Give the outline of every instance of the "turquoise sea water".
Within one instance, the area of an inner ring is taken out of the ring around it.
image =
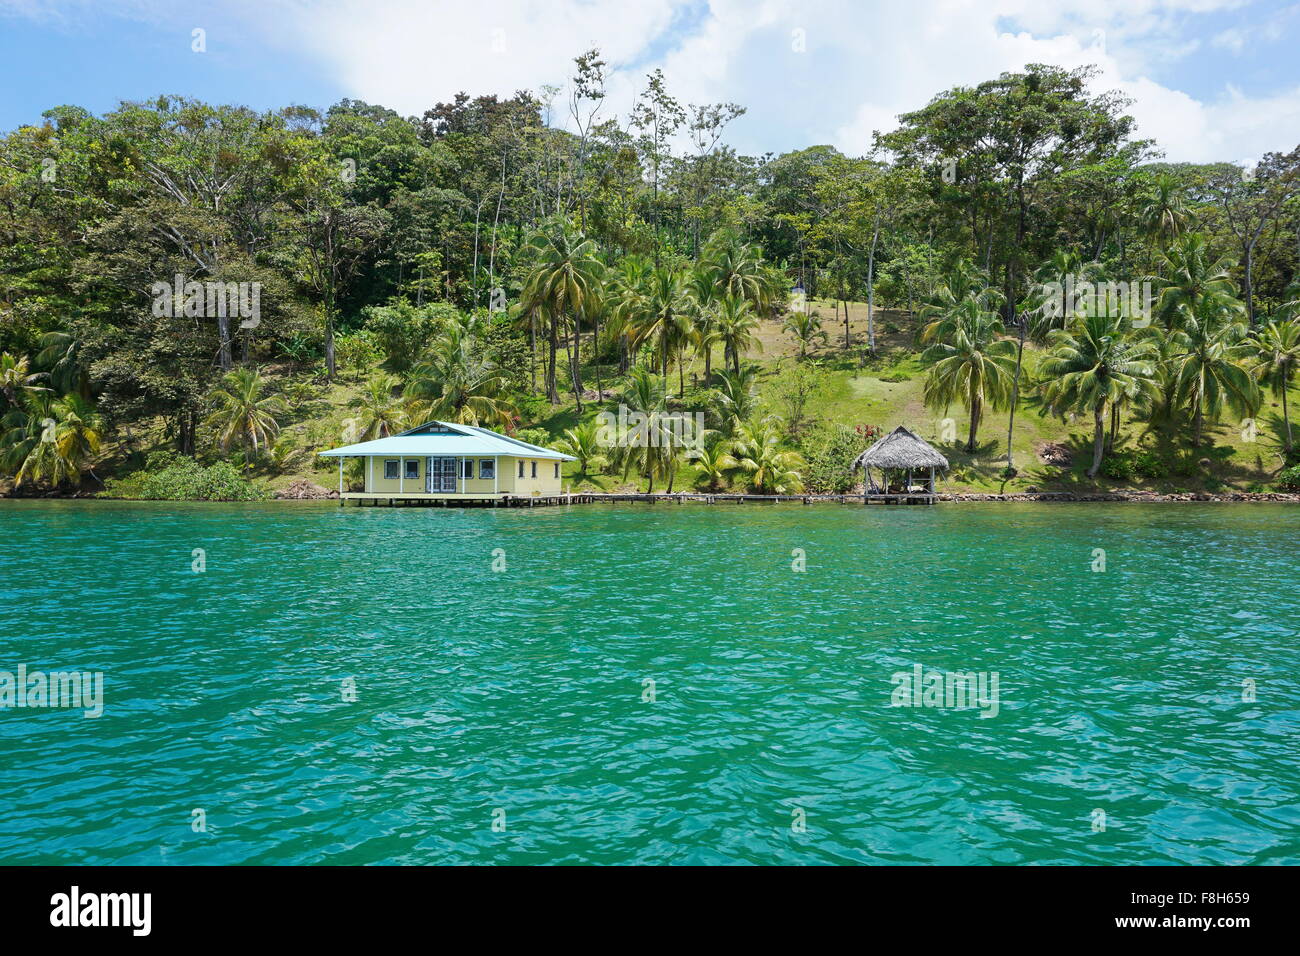
[[[0,669],[103,671],[105,711],[97,720],[71,709],[0,709],[0,862],[177,864],[542,863],[1290,863],[1300,856],[1300,509],[1283,505],[943,505],[931,508],[779,505],[595,505],[525,510],[343,509],[315,502],[250,505],[4,501],[0,506]],[[974,709],[890,706],[894,674],[932,671],[999,673],[997,716]],[[192,571],[193,549],[206,551],[206,571]],[[207,832],[194,832],[194,809],[204,810]]]

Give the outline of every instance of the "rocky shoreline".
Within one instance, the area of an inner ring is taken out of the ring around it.
[[[1217,494],[1205,492],[1165,493],[1142,491],[1125,491],[1119,492],[1076,493],[1072,492],[1016,492],[1003,494],[981,493],[939,493],[938,500],[946,502],[989,501],[1101,502],[1277,502],[1300,503],[1300,493],[1272,492],[1236,492]]]
[[[1278,492],[1237,492],[1219,493],[1197,492],[1165,493],[1136,490],[1105,492],[1048,492],[1032,491],[1001,493],[941,492],[936,496],[939,502],[961,503],[966,502],[1121,502],[1155,503],[1176,502],[1211,502],[1220,503],[1243,502],[1300,503],[1300,493]],[[327,489],[306,479],[300,479],[275,492],[270,500],[338,500],[338,490]],[[95,499],[100,496],[92,492],[47,492],[16,495],[0,491],[0,498],[27,499]],[[794,500],[850,500],[861,495],[860,491],[844,495],[824,496],[814,494],[781,496]],[[681,497],[692,497],[704,494],[699,492],[680,492]],[[630,499],[637,497],[637,492],[625,492],[626,497]]]

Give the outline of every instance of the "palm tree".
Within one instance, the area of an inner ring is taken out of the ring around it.
[[[23,407],[11,409],[4,419],[3,456],[0,463],[15,475],[15,484],[47,482],[56,487],[68,481],[76,482],[86,470],[94,477],[92,464],[101,447],[103,429],[100,416],[86,400],[75,394],[55,399],[47,393],[33,391],[23,397]]]
[[[633,469],[648,479],[647,494],[652,492],[656,476],[664,473],[664,463],[660,445],[650,440],[657,427],[659,417],[668,409],[665,380],[644,367],[633,368],[622,398],[629,410],[644,416],[644,430],[625,443],[619,446],[615,454],[615,465],[621,467],[624,481]]]
[[[1193,446],[1200,447],[1205,415],[1218,418],[1225,406],[1242,416],[1254,414],[1260,402],[1259,387],[1245,364],[1252,348],[1245,342],[1247,331],[1244,322],[1226,320],[1208,299],[1202,298],[1207,311],[1184,310],[1181,326],[1170,333],[1172,349],[1171,378],[1175,400],[1183,406],[1191,405],[1193,419]]]
[[[605,269],[594,243],[566,226],[541,232],[530,241],[526,254],[531,255],[535,263],[525,282],[521,297],[521,308],[544,307],[549,318],[550,360],[548,376],[548,395],[553,403],[559,403],[555,382],[555,359],[557,346],[558,324],[567,318],[572,321],[574,335],[570,358],[572,380],[578,411],[582,409],[581,396],[579,327],[582,315],[596,306]]]
[[[1155,310],[1163,320],[1166,330],[1172,329],[1186,317],[1195,314],[1214,323],[1219,319],[1241,310],[1242,306],[1235,296],[1236,288],[1230,277],[1233,260],[1227,257],[1214,258],[1204,235],[1198,233],[1182,234],[1160,255],[1159,276],[1153,279],[1161,287]]]
[[[820,317],[814,313],[801,310],[796,310],[788,315],[782,327],[783,331],[789,332],[799,344],[799,358],[802,360],[806,358],[808,350],[820,343],[824,348],[829,342],[829,336],[823,328]]]
[[[1274,320],[1257,330],[1249,339],[1249,344],[1255,354],[1256,364],[1252,370],[1259,381],[1270,388],[1274,395],[1281,398],[1285,431],[1284,451],[1288,461],[1294,446],[1288,406],[1288,392],[1300,366],[1300,319],[1279,322]]]
[[[727,472],[738,467],[738,463],[730,452],[728,442],[720,440],[705,446],[694,459],[693,466],[707,481],[707,490],[715,493],[726,479]]]
[[[750,302],[735,295],[726,294],[720,300],[717,318],[718,335],[724,346],[724,354],[733,371],[738,374],[742,355],[751,350],[761,350],[761,343],[756,334],[758,322]]]
[[[52,385],[62,393],[75,393],[86,399],[90,398],[90,384],[83,353],[83,341],[68,333],[53,331],[42,335],[40,342],[42,347],[36,358],[37,365],[45,369]]]
[[[243,367],[229,372],[223,377],[221,385],[212,392],[208,399],[214,404],[208,422],[218,430],[222,450],[227,452],[236,440],[256,455],[262,448],[271,446],[280,428],[275,416],[285,414],[280,398],[263,394],[264,380],[255,368]]]
[[[1038,368],[1045,380],[1044,395],[1047,404],[1054,412],[1080,411],[1093,413],[1095,428],[1093,462],[1086,475],[1094,478],[1100,469],[1105,451],[1105,418],[1108,410],[1125,400],[1133,401],[1152,397],[1156,391],[1154,377],[1154,348],[1149,341],[1129,341],[1129,319],[1114,310],[1097,309],[1075,318],[1066,329],[1055,329],[1049,335],[1050,350]]]
[[[1147,235],[1158,238],[1165,237],[1171,240],[1177,239],[1185,230],[1192,216],[1180,184],[1176,177],[1168,173],[1159,173],[1152,179],[1153,192],[1144,199],[1139,211],[1139,220]]]
[[[757,402],[757,368],[752,365],[747,365],[736,371],[725,371],[720,378],[717,390],[722,422],[732,430],[741,422],[749,419],[755,410]]]
[[[623,257],[610,279],[605,293],[609,304],[606,335],[619,341],[620,373],[625,373],[629,369],[631,347],[636,337],[641,318],[646,312],[645,293],[654,267],[652,261],[646,257],[634,254]]]
[[[690,316],[690,305],[681,271],[667,265],[661,265],[650,272],[641,298],[636,342],[650,342],[660,357],[660,372],[667,379],[670,355],[675,354],[688,341],[691,327]]]
[[[90,402],[77,393],[71,393],[56,401],[53,406],[56,421],[55,442],[59,455],[66,464],[70,473],[79,477],[82,471],[88,471],[98,482],[98,477],[94,475],[92,464],[101,447],[103,432],[102,419]]]
[[[411,417],[423,420],[443,420],[466,424],[508,426],[518,414],[517,408],[503,395],[507,383],[493,363],[480,353],[470,326],[453,325],[413,369],[405,390]]]
[[[927,302],[923,304],[919,314],[923,320],[928,320],[921,336],[921,342],[933,341],[939,335],[944,317],[951,315],[963,301],[969,298],[976,298],[984,309],[993,310],[1002,300],[1001,294],[990,286],[986,275],[967,259],[957,258],[948,264],[942,276],[931,291]]]
[[[1037,343],[1043,343],[1052,329],[1067,327],[1076,315],[1075,303],[1065,301],[1066,290],[1081,282],[1099,280],[1098,267],[1095,263],[1085,263],[1079,252],[1069,249],[1059,249],[1034,272],[1034,288],[1022,306],[1029,312],[1027,332]]]
[[[15,356],[8,352],[0,353],[0,390],[10,408],[20,406],[20,396],[35,392],[49,391],[36,383],[43,373],[31,372],[29,358],[25,355]]]
[[[705,364],[704,379],[706,386],[712,378],[712,352],[719,339],[716,310],[718,289],[713,271],[705,266],[699,264],[690,271],[686,282],[692,323],[692,339],[698,354],[703,356]]]
[[[1003,328],[997,314],[984,308],[979,297],[969,296],[927,329],[925,334],[936,340],[921,355],[921,362],[930,367],[923,393],[927,407],[945,407],[958,400],[967,408],[970,416],[969,438],[965,448],[968,453],[975,452],[977,432],[985,407],[1001,408],[1009,402],[1014,379],[1016,344],[1009,340],[996,338]]]
[[[360,394],[348,403],[351,407],[360,409],[357,431],[359,440],[366,441],[390,436],[400,431],[404,423],[404,414],[401,402],[393,396],[400,383],[396,376],[380,374],[369,380]]]
[[[735,469],[746,475],[748,486],[758,494],[792,494],[803,490],[801,470],[805,463],[796,452],[781,450],[779,446],[782,432],[780,419],[774,415],[760,420],[741,423],[732,444],[731,451]]]
[[[563,437],[558,443],[559,449],[577,459],[577,475],[585,477],[589,476],[589,469],[594,466],[600,469],[607,461],[600,442],[599,429],[595,421],[578,424],[575,428],[566,430]]]
[[[701,258],[706,268],[712,272],[718,297],[730,295],[748,301],[756,311],[761,313],[771,305],[773,291],[771,277],[764,269],[761,253],[754,245],[744,242],[734,230],[724,228],[716,231],[707,241]]]

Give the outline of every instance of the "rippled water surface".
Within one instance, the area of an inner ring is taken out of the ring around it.
[[[1300,859],[1300,509],[1283,505],[974,505],[865,509],[859,506],[597,505],[525,510],[341,509],[327,504],[207,505],[93,502],[0,502],[0,668],[102,670],[106,708],[98,720],[71,710],[0,709],[0,863],[374,863],[1279,863]],[[999,710],[890,707],[893,675],[916,666],[941,671],[999,672]],[[206,571],[191,571],[193,548],[206,550]],[[190,826],[196,807],[206,813],[206,833]]]

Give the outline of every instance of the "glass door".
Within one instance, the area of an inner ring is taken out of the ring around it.
[[[457,489],[457,479],[459,467],[459,459],[454,457],[430,457],[427,461],[426,476],[426,490],[430,493],[455,493]]]

